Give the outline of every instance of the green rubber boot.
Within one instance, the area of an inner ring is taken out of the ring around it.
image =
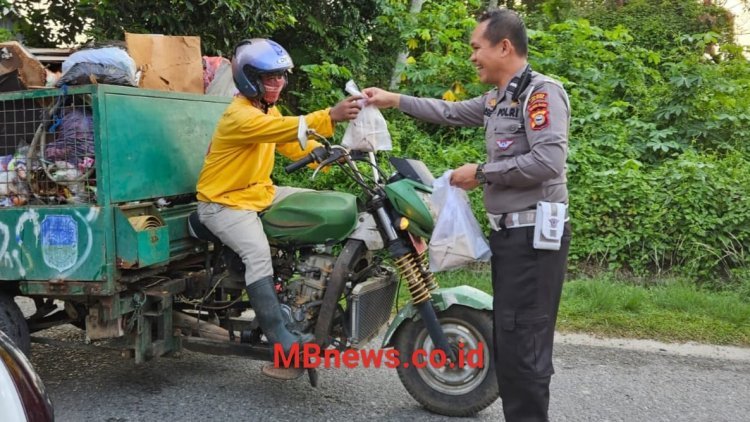
[[[289,352],[292,346],[296,343],[302,344],[312,342],[315,337],[311,334],[299,334],[289,331],[285,325],[281,308],[274,287],[272,277],[265,277],[246,287],[252,307],[258,320],[260,327],[271,345],[280,344],[285,353]],[[272,363],[261,369],[264,374],[277,379],[288,380],[297,378],[304,372],[304,368],[289,368],[275,367]]]

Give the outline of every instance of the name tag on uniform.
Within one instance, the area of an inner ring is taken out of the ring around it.
[[[517,107],[502,107],[498,109],[498,115],[499,117],[508,118],[518,118],[520,117],[519,110],[521,110]]]

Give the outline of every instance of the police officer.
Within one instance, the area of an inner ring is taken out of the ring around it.
[[[509,421],[548,421],[549,385],[553,372],[552,355],[554,330],[565,271],[571,232],[565,211],[568,198],[565,176],[570,112],[568,98],[560,83],[532,70],[527,62],[528,40],[524,23],[515,12],[505,9],[494,9],[482,14],[471,37],[472,54],[470,58],[476,67],[481,82],[497,86],[484,95],[467,101],[455,102],[411,97],[373,88],[364,90],[368,103],[380,107],[396,107],[415,118],[434,123],[461,126],[484,126],[488,158],[484,164],[464,164],[453,171],[450,184],[469,190],[481,185],[484,189],[484,202],[492,230],[490,237],[494,317],[494,357],[505,419]],[[537,225],[537,214],[553,208],[558,214],[543,214],[544,218]],[[536,226],[544,226],[549,238],[539,239],[546,232]],[[538,202],[551,203],[539,209]]]

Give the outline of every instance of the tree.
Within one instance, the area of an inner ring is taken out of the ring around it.
[[[122,40],[125,32],[146,33],[159,33],[167,35],[201,35],[204,51],[210,54],[228,53],[238,38],[253,36],[267,36],[277,30],[288,28],[296,21],[287,2],[270,2],[258,0],[137,0],[123,1],[101,0],[56,0],[52,1],[18,0],[15,3],[21,15],[27,16],[20,29],[30,46],[56,46],[62,44],[76,44],[79,37],[101,40]],[[49,28],[57,28],[54,32]]]
[[[76,36],[83,33],[87,20],[78,12],[79,0],[32,1],[28,0],[15,0],[14,5],[19,16],[24,16],[17,23],[18,32],[22,35],[27,45],[38,47],[54,47],[62,45],[70,45],[76,43]]]
[[[403,69],[405,67],[408,55],[408,50],[399,53],[394,66],[393,72],[389,86],[390,89],[396,89],[400,80]],[[411,0],[411,5],[409,11],[410,14],[415,15],[419,13],[425,0]]]
[[[732,43],[734,39],[733,19],[730,13],[722,7],[715,5],[706,5],[704,0],[630,0],[621,5],[617,2],[592,4],[586,1],[576,0],[575,14],[590,20],[592,24],[608,30],[620,25],[629,29],[637,45],[660,51],[668,51],[681,44],[681,37],[710,32],[714,32],[719,35],[718,43],[723,44]]]

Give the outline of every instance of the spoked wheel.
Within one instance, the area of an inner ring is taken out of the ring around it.
[[[0,292],[0,331],[3,331],[16,345],[24,354],[28,355],[31,347],[30,340],[30,335],[28,325],[22,312],[14,300],[12,296],[6,293]]]
[[[410,321],[398,331],[398,336],[395,340],[395,347],[399,352],[401,363],[397,368],[397,372],[403,384],[412,397],[430,411],[447,416],[468,416],[473,415],[490,405],[498,398],[499,393],[493,360],[488,347],[488,342],[492,341],[492,322],[490,313],[461,306],[455,306],[439,313],[438,318],[445,333],[455,352],[463,353],[465,360],[439,367],[430,362],[431,353],[436,349],[422,321]],[[481,362],[478,356],[481,349]]]

